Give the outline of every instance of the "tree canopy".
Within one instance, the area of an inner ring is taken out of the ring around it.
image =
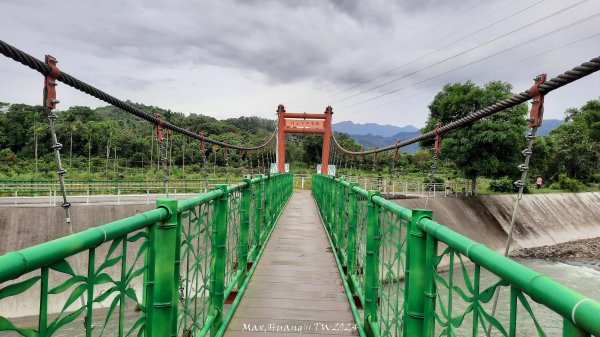
[[[451,160],[464,175],[475,182],[477,177],[482,176],[497,178],[517,172],[516,167],[522,159],[521,152],[525,145],[526,120],[527,106],[523,104],[482,119],[468,126],[443,135],[441,158]],[[490,82],[481,87],[469,81],[464,83],[447,84],[435,97],[429,106],[430,112],[423,133],[433,130],[438,122],[446,124],[513,95],[512,86],[508,83],[498,81]],[[432,142],[424,142],[422,146],[429,146]]]

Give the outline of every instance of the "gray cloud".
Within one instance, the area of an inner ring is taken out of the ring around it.
[[[161,1],[125,2],[113,0],[92,3],[72,0],[36,3],[8,0],[0,4],[0,27],[6,41],[37,55],[50,51],[58,54],[61,64],[93,82],[122,90],[130,97],[143,93],[156,98],[152,91],[180,85],[195,85],[205,91],[220,91],[232,97],[248,99],[249,91],[271,91],[279,99],[294,100],[298,107],[321,97],[328,97],[343,90],[348,91],[307,106],[318,108],[327,103],[348,106],[374,96],[404,87],[399,93],[348,109],[363,109],[397,99],[403,110],[423,110],[437,89],[448,82],[474,80],[481,83],[496,79],[512,82],[517,90],[523,90],[519,85],[529,85],[531,73],[546,71],[550,74],[565,70],[596,55],[598,38],[543,56],[538,63],[527,61],[493,72],[494,68],[583,37],[597,31],[597,21],[576,27],[541,41],[424,82],[419,82],[484,57],[539,33],[598,11],[598,2],[590,2],[535,27],[435,66],[430,65],[576,1],[546,0],[543,6],[519,15],[436,53],[432,51],[499,18],[532,4],[532,0],[510,6],[501,1],[489,2],[478,1],[458,2],[436,0],[418,1],[371,0],[308,0],[304,1],[248,0]],[[240,100],[239,105],[231,104],[230,113],[248,113]],[[407,77],[363,94],[373,87],[400,77]],[[421,90],[431,90],[431,93],[401,100]],[[15,66],[7,61],[0,61],[0,71]],[[579,105],[580,100],[561,102],[561,107]],[[412,116],[410,123],[419,124],[425,116]],[[368,118],[387,119],[386,115],[370,114]],[[276,103],[267,102],[256,109],[268,108]],[[380,74],[402,65],[406,65],[384,75]],[[20,83],[20,79],[8,80],[4,83]],[[182,106],[195,106],[191,100]],[[46,24],[49,17],[53,18],[52,24]]]

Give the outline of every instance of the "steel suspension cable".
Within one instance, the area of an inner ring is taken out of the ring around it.
[[[531,22],[525,25],[498,36],[492,39],[451,56],[443,59],[425,67],[400,77],[397,77],[388,81],[370,88],[348,96],[338,101],[339,102],[345,101],[352,98],[375,90],[393,83],[427,69],[455,58],[469,52],[482,47],[535,24],[589,1],[590,0],[582,0],[579,2],[568,6],[550,14],[540,19]],[[488,25],[451,42],[430,52],[425,55],[420,56],[412,60],[393,69],[391,72],[400,69],[424,59],[456,44],[491,27],[511,18],[516,15],[541,3],[546,0],[542,0],[502,18]]]
[[[485,74],[491,73],[523,62],[561,49],[581,42],[590,39],[600,36],[600,32],[598,32],[584,37],[552,48],[517,60],[512,62],[507,63],[500,66],[489,69],[488,70],[471,75],[471,80]],[[348,112],[342,112],[340,115],[347,116],[384,106],[431,92],[431,90],[427,89],[402,97],[393,99],[389,101],[381,103],[371,106]],[[422,83],[460,69],[472,64],[479,62],[479,60],[450,70],[441,74],[434,76],[410,85],[411,86]],[[524,45],[522,43],[516,46],[518,47]],[[489,56],[496,56],[497,52]],[[514,49],[512,46],[510,49]]]
[[[431,80],[447,74],[467,67],[507,52],[517,48],[537,41],[557,33],[584,23],[597,18],[600,17],[600,12],[599,12],[565,25],[526,40],[506,48],[477,59],[473,61],[432,76],[411,84],[388,91],[378,95],[367,98],[361,101],[344,106],[343,109],[347,108],[357,106],[401,91],[405,89]],[[436,64],[421,68],[414,72],[397,79],[399,80],[405,78],[417,73],[425,70],[440,63],[436,63]]]
[[[103,101],[156,125],[158,125],[161,121],[157,118],[147,113],[124,102],[109,94],[62,71],[58,77],[57,80],[67,85]],[[40,73],[45,76],[51,72],[50,67],[40,60],[1,40],[0,41],[0,54],[12,59]],[[204,141],[211,144],[234,149],[248,150],[261,148],[267,145],[273,139],[275,132],[271,135],[270,139],[261,145],[250,147],[239,146],[219,141],[206,137],[201,137],[193,132],[173,124],[166,122],[162,122],[162,126],[165,128],[188,137]]]
[[[305,108],[317,102],[325,100],[339,95],[366,84],[391,73],[406,65],[404,64],[377,74],[362,82],[354,85],[341,91],[319,98],[298,106],[298,108]],[[411,38],[396,48],[396,50],[401,50],[413,42],[423,38],[427,34],[460,17],[484,3],[484,1],[482,1],[458,15],[451,18],[439,24],[425,32]],[[472,26],[472,23],[460,28],[456,31],[453,31],[443,36],[441,40],[442,40],[446,37],[456,33],[467,27]],[[365,65],[371,65],[376,61],[384,57],[385,55],[366,62]],[[519,0],[510,3],[502,8],[503,9],[511,5]]]
[[[476,121],[530,100],[532,96],[528,89],[520,93],[465,116],[442,126],[438,130],[439,134],[443,134],[468,125]],[[578,80],[600,70],[600,57],[596,57],[557,76],[539,85],[539,89],[540,93],[545,94]],[[332,136],[334,143],[347,154],[362,155],[383,152],[392,150],[435,137],[435,132],[433,130],[423,134],[401,141],[393,145],[364,151],[353,151],[345,149],[341,146],[333,133]]]

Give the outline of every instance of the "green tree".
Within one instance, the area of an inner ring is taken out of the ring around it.
[[[590,179],[592,175],[600,170],[600,100],[593,100],[588,102],[579,109],[573,108],[567,110],[565,119],[566,123],[551,131],[550,138],[554,150],[550,157],[550,161],[554,171],[553,175],[560,174],[565,174],[570,178],[586,181]]]
[[[525,144],[524,132],[526,131],[526,122],[524,117],[527,112],[526,104],[522,104],[492,115],[467,126],[444,135],[443,137],[441,158],[451,160],[467,179],[472,179],[472,189],[476,191],[476,178],[482,176],[496,178],[510,174],[516,174],[516,167],[522,159],[521,152]],[[441,122],[447,124],[480,109],[512,96],[511,90],[512,86],[508,83],[498,81],[490,82],[481,87],[469,81],[464,83],[447,84],[435,97],[429,107],[430,112],[426,126],[422,131],[427,132],[433,130],[436,123]],[[432,143],[425,143],[424,147]]]

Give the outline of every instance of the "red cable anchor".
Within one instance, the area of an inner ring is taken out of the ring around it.
[[[56,98],[56,91],[55,87],[57,86],[56,79],[60,76],[61,72],[56,66],[58,62],[53,56],[49,55],[45,55],[45,63],[49,66],[51,70],[49,74],[45,76],[44,83],[45,83],[43,95],[44,97],[44,106],[49,109],[56,109],[56,104],[60,102]]]
[[[539,85],[545,82],[548,75],[544,73],[539,75],[534,79],[535,83],[529,91],[532,97],[532,106],[530,112],[530,117],[528,125],[530,127],[539,127],[542,125],[544,106],[544,95],[539,92]]]
[[[439,122],[435,125],[434,133],[435,137],[434,148],[434,152],[437,154],[441,153],[441,136],[439,132],[440,127],[441,129],[442,124],[443,123]]]
[[[157,142],[160,144],[162,144],[163,138],[164,140],[163,135],[162,128],[163,122],[159,113],[155,111],[154,116],[155,118],[159,119],[159,121],[156,127],[156,134]]]
[[[201,132],[198,133],[198,134],[200,137],[200,151],[204,153],[206,152],[205,144],[204,139],[204,134]]]
[[[399,148],[399,146],[398,146],[400,142],[400,140],[397,140],[396,142],[396,146],[395,151],[393,157],[393,161],[396,161],[398,156]]]

